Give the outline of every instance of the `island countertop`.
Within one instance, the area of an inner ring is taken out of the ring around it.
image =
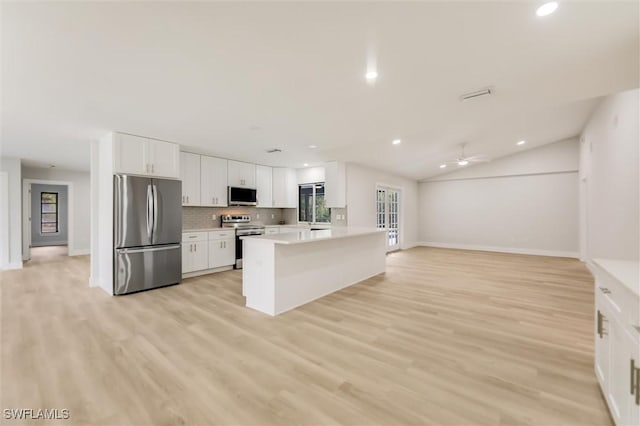
[[[242,240],[248,239],[274,243],[275,244],[293,244],[308,243],[323,240],[333,240],[386,232],[385,229],[361,227],[341,227],[328,229],[311,231],[311,230],[302,229],[298,232],[293,232],[281,234],[274,234],[255,236],[249,236],[241,237]]]

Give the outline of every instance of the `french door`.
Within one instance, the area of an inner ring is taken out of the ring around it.
[[[379,186],[377,189],[376,200],[377,227],[381,229],[387,229],[388,236],[387,243],[387,251],[399,250],[400,246],[400,234],[399,230],[400,224],[400,191],[396,189]]]

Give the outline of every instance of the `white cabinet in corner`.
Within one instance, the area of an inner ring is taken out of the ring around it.
[[[201,170],[200,155],[186,152],[181,152],[181,168],[180,166],[182,185],[182,206],[200,206],[200,188]]]
[[[180,153],[178,144],[126,134],[116,133],[114,136],[114,160],[113,169],[114,173],[122,173],[180,179]]]
[[[273,185],[273,207],[282,208],[297,208],[297,182],[295,169],[275,167],[272,171]]]
[[[272,167],[257,165],[256,168],[256,179],[257,201],[257,207],[262,208],[266,208],[273,207],[273,188]]]
[[[342,162],[330,162],[325,164],[325,203],[326,207],[335,208],[346,208],[346,165]]]
[[[227,207],[227,187],[228,161],[225,159],[205,156],[201,156],[201,179],[200,183],[201,187],[200,206]]]
[[[256,165],[254,164],[230,160],[228,160],[228,186],[237,187],[256,188]]]

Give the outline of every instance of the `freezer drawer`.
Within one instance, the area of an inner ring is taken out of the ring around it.
[[[115,249],[114,270],[114,294],[118,295],[130,293],[178,283],[181,281],[181,245],[176,243],[171,245],[142,247],[138,248]]]

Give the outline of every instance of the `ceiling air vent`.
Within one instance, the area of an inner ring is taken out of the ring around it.
[[[282,152],[282,150],[277,148],[273,148],[275,149],[270,149],[265,152],[272,154],[270,153],[278,153]]]
[[[463,94],[460,97],[460,101],[464,102],[470,100],[492,95],[492,94],[494,90],[492,87],[488,87],[476,91]]]

